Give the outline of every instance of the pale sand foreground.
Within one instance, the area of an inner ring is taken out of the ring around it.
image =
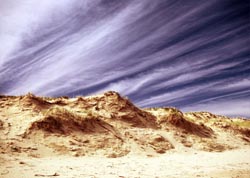
[[[193,151],[184,153],[170,152],[157,157],[150,157],[130,155],[124,157],[116,158],[84,157],[66,157],[62,156],[58,157],[37,158],[17,157],[6,157],[4,162],[1,158],[1,178],[14,178],[51,177],[68,178],[91,177],[105,177],[109,178],[124,177],[215,177],[227,177],[250,178],[250,149],[237,149],[218,153],[214,153],[199,151],[193,152]]]

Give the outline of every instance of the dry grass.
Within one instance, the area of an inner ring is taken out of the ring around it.
[[[213,130],[203,124],[196,124],[196,123],[186,119],[185,118],[182,112],[174,108],[169,108],[171,109],[168,109],[165,115],[161,114],[161,117],[158,117],[158,123],[165,127],[167,127],[163,125],[171,125],[175,127],[183,130],[189,133],[202,137],[211,137],[213,134]]]
[[[0,121],[0,129],[3,129],[4,122],[1,120]]]
[[[184,114],[179,110],[175,108],[162,108],[140,109],[127,99],[114,92],[109,92],[105,94],[93,97],[86,97],[70,98],[64,97],[54,98],[38,97],[32,94],[28,94],[20,97],[0,97],[0,103],[4,108],[2,115],[8,112],[8,122],[2,119],[5,125],[0,121],[0,130],[7,134],[2,137],[7,138],[8,134],[12,137],[24,133],[23,141],[33,147],[36,142],[38,150],[33,154],[49,155],[53,155],[52,151],[70,154],[74,156],[95,155],[102,155],[110,157],[119,157],[128,153],[135,154],[155,155],[165,153],[172,149],[184,152],[190,150],[221,151],[229,149],[228,145],[241,144],[243,147],[248,144],[250,136],[249,121],[240,119],[231,119],[224,117],[214,115],[210,113],[194,113]],[[23,143],[21,142],[16,145],[22,147]],[[199,139],[204,139],[204,142],[198,142]],[[49,153],[43,153],[43,149]],[[7,106],[8,103],[13,103]]]
[[[245,120],[241,119],[243,120],[232,120],[234,121],[230,123],[237,126],[238,126],[242,128],[249,128],[250,130],[250,120]]]
[[[68,109],[56,107],[47,110],[43,112],[44,117],[41,119],[37,121],[33,122],[30,128],[32,130],[37,129],[41,129],[47,131],[47,132],[56,133],[68,134],[75,131],[90,132],[102,132],[106,130],[105,127],[109,125],[95,116],[90,112],[89,111],[80,114]]]

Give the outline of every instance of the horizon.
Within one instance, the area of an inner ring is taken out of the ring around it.
[[[82,97],[98,97],[104,95],[109,92],[114,92],[121,96],[122,98],[127,99],[134,105],[138,108],[140,109],[144,109],[165,108],[173,108],[177,109],[181,111],[183,113],[200,113],[198,112],[205,113],[209,113],[214,114],[218,116],[225,116],[233,119],[235,118],[250,119],[248,116],[240,115],[228,115],[212,112],[210,112],[206,110],[180,110],[180,109],[180,108],[175,107],[171,106],[161,106],[153,107],[155,106],[149,107],[141,107],[135,104],[130,98],[125,95],[121,95],[119,92],[115,91],[105,91],[107,92],[99,93],[98,93],[94,95],[85,95],[69,96],[60,96],[52,97],[46,96],[36,95],[30,92],[27,93],[22,95],[1,95],[0,93],[0,97],[4,96],[5,97],[24,97],[28,95],[32,95],[36,97],[42,98],[50,98],[52,99],[68,97],[65,99],[72,99]]]
[[[2,45],[0,49],[0,94],[7,95],[23,95],[30,92],[36,95],[52,97],[61,96],[93,95],[107,91],[116,91],[123,96],[127,96],[134,104],[140,107],[158,107],[169,106],[178,108],[182,111],[206,111],[216,114],[234,117],[236,116],[250,118],[250,40],[249,36],[250,20],[250,1],[223,0],[219,2],[215,0],[187,1],[160,0],[152,1],[148,0],[142,1],[133,0],[123,1],[113,0],[106,2],[102,0],[63,0],[59,2],[52,2],[48,0],[41,2],[29,0],[18,3],[14,0],[0,2],[0,41]]]

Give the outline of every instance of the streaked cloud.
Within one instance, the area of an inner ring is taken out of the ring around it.
[[[183,108],[183,111],[189,112],[192,111],[211,111],[216,114],[223,115],[235,116],[235,117],[239,116],[244,117],[249,117],[250,113],[249,106],[250,102],[246,100],[239,100],[235,99],[237,100],[222,100],[205,103],[205,102],[200,104],[188,106]]]
[[[158,0],[154,1],[148,0],[141,1],[137,0],[120,1],[116,0],[107,1],[101,0],[64,0],[59,2],[46,0],[42,2],[33,0],[18,2],[16,0],[0,1],[0,42],[5,45],[0,46],[0,92],[6,94],[23,94],[31,91],[39,95],[47,95],[51,96],[66,95],[70,96],[95,94],[109,90],[115,90],[129,96],[135,103],[143,107],[158,106],[174,106],[185,109],[206,110],[222,114],[250,116],[242,107],[248,107],[250,98],[250,77],[249,20],[249,4],[232,0],[190,1],[184,2],[169,0],[164,1]],[[218,106],[226,103],[229,108],[235,108],[229,112]]]

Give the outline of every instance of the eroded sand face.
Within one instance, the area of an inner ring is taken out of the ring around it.
[[[195,113],[184,113],[174,108],[153,108],[143,110],[135,106],[128,100],[113,92],[108,92],[102,95],[85,98],[81,97],[70,99],[65,97],[57,98],[41,98],[30,94],[18,97],[4,96],[0,97],[1,108],[0,113],[0,177],[7,178],[22,177],[124,177],[250,177],[250,121],[238,118],[232,119],[205,112]]]

